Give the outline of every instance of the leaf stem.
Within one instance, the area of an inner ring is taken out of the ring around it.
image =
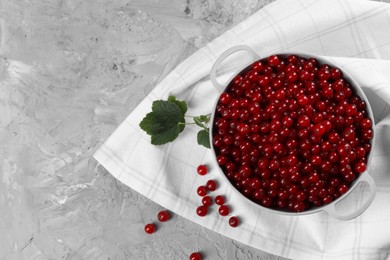
[[[196,123],[185,123],[179,122],[178,125],[191,125]]]
[[[210,117],[211,115],[211,113],[203,115],[196,116],[186,115],[184,116],[186,117],[191,117],[191,118],[203,116]]]

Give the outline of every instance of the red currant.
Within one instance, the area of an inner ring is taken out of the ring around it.
[[[150,224],[145,225],[144,229],[147,234],[151,234],[154,233],[156,228],[155,224],[152,223]]]
[[[169,220],[170,219],[170,215],[168,211],[164,210],[165,211],[161,211],[157,214],[159,215],[157,216],[159,221],[161,222],[165,222]]]
[[[197,191],[198,195],[202,197],[207,195],[207,188],[204,186],[199,186],[197,189]]]
[[[202,204],[207,207],[211,206],[212,204],[212,198],[209,196],[204,196],[202,199]]]
[[[360,122],[360,126],[364,129],[370,129],[372,127],[372,123],[370,119],[366,118],[363,118]]]
[[[356,105],[350,104],[352,105],[348,105],[347,104],[346,109],[345,111],[346,115],[350,116],[354,116],[357,112],[357,108]]]
[[[213,180],[208,180],[206,184],[207,190],[211,191],[215,191],[217,187],[217,183]]]
[[[229,207],[225,205],[221,205],[218,210],[220,215],[225,216],[227,216],[228,215],[230,211]]]
[[[261,61],[257,61],[252,64],[252,68],[253,70],[258,72],[262,71],[264,67]]]
[[[200,252],[194,252],[193,254],[192,252],[189,259],[192,260],[202,260],[202,256]]]
[[[305,128],[309,126],[310,122],[310,120],[308,116],[304,115],[303,115],[298,118],[298,122],[297,123],[299,127]]]
[[[221,103],[225,105],[229,104],[229,103],[231,100],[231,95],[228,93],[225,92],[220,95],[220,99],[219,99]]]
[[[268,61],[270,65],[275,67],[275,66],[279,65],[280,61],[279,57],[275,55],[271,55],[268,59]]]
[[[202,205],[203,206],[199,206],[196,211],[198,216],[202,217],[206,216],[208,212],[208,208],[206,206]]]
[[[229,225],[232,227],[237,227],[239,224],[239,219],[235,216],[231,216],[233,217],[230,217],[229,221]]]
[[[220,195],[219,195],[215,197],[215,203],[218,205],[223,205],[225,203],[225,199],[224,196]]]
[[[199,175],[203,175],[207,174],[208,170],[207,166],[205,165],[200,165],[197,167],[197,171]]]
[[[340,194],[343,194],[347,192],[349,188],[348,187],[347,185],[343,184],[338,187],[338,192],[339,190]]]
[[[361,173],[363,173],[366,169],[366,164],[364,162],[360,161],[355,165],[355,168],[356,172]]]

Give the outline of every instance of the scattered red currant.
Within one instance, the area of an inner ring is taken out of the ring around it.
[[[209,196],[204,196],[202,199],[202,204],[207,207],[211,206],[213,201],[212,202],[212,198]]]
[[[159,215],[157,216],[159,221],[161,222],[165,222],[169,220],[170,218],[170,213],[168,211],[164,210],[165,211],[161,211],[157,214]]]
[[[208,169],[206,165],[200,165],[197,167],[197,171],[199,175],[204,175],[208,173]]]
[[[156,224],[148,224],[146,225],[145,225],[144,229],[146,233],[150,234],[154,233],[156,228],[155,225]]]
[[[206,216],[208,212],[208,208],[207,207],[203,205],[204,206],[199,206],[196,211],[198,216],[202,217]]]
[[[218,210],[220,215],[225,216],[227,216],[228,215],[230,211],[229,207],[225,205],[221,205],[219,208],[219,210]]]
[[[213,180],[209,180],[208,182],[207,180],[206,186],[209,191],[215,191],[217,187],[217,183]]]
[[[237,227],[239,224],[239,219],[235,216],[231,216],[233,217],[230,217],[229,221],[229,225],[232,227]]]
[[[193,254],[192,252],[189,259],[192,260],[202,260],[202,256],[200,252],[194,252]]]
[[[219,195],[215,197],[215,203],[218,205],[223,205],[225,203],[225,199],[224,196],[220,195]]]
[[[198,195],[202,197],[207,195],[207,191],[208,192],[206,187],[204,186],[199,186],[197,190]]]

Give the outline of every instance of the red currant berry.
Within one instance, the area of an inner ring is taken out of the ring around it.
[[[298,60],[297,56],[295,55],[290,55],[287,57],[287,61],[292,64],[296,64]]]
[[[215,197],[215,203],[218,205],[223,205],[225,203],[225,199],[224,196],[220,195],[219,195]]]
[[[353,116],[357,113],[357,109],[356,105],[352,104],[348,105],[347,104],[345,111],[346,115],[349,116]]]
[[[255,71],[260,72],[262,71],[264,67],[261,61],[257,61],[252,64],[252,69]]]
[[[371,120],[367,118],[363,118],[360,122],[360,126],[364,129],[370,129],[372,126],[372,122]]]
[[[211,191],[215,191],[217,187],[217,183],[213,180],[208,180],[206,184],[207,190]]]
[[[308,116],[304,115],[303,115],[298,118],[298,122],[297,123],[299,127],[304,128],[308,127],[310,123],[310,120]]]
[[[320,71],[318,73],[318,78],[321,80],[328,80],[330,78],[330,74],[329,70],[325,69],[320,69]]]
[[[196,211],[198,216],[202,217],[206,216],[208,212],[208,208],[206,206],[202,205],[203,206],[199,206]]]
[[[227,105],[230,103],[231,99],[231,95],[228,93],[225,92],[220,95],[220,99],[219,99],[222,104]]]
[[[363,173],[366,169],[366,164],[364,162],[360,161],[357,163],[356,162],[355,168],[356,172],[361,173]]]
[[[146,225],[145,225],[144,229],[147,234],[151,234],[155,232],[156,226],[155,228],[155,224],[148,224]]]
[[[275,55],[271,55],[270,57],[269,55],[268,61],[270,65],[275,67],[279,65],[281,61],[280,61],[279,57]]]
[[[335,80],[339,79],[342,75],[342,72],[337,68],[333,68],[331,69],[330,70],[330,78],[334,80]]]
[[[159,215],[157,216],[159,221],[161,222],[165,222],[169,220],[170,219],[170,215],[168,211],[164,210],[165,211],[161,211],[157,214]]]
[[[221,205],[219,208],[219,210],[218,210],[220,215],[225,216],[227,216],[228,215],[230,211],[229,207],[225,205]]]
[[[299,95],[297,98],[297,102],[299,105],[304,106],[308,104],[309,100],[307,96],[303,95]]]
[[[314,155],[311,157],[311,161],[310,161],[312,165],[317,166],[321,165],[322,160],[320,156],[318,155]]]
[[[204,196],[202,199],[202,204],[207,207],[211,206],[212,204],[212,198],[209,196]]]
[[[200,165],[197,167],[197,171],[199,175],[203,175],[207,174],[208,170],[207,166],[205,165]]]
[[[235,216],[231,216],[233,217],[230,217],[229,221],[229,225],[232,227],[237,227],[239,224],[239,219]]]
[[[332,202],[332,200],[333,200],[331,196],[327,196],[323,198],[323,200],[324,204],[328,204]]]
[[[217,162],[219,165],[223,165],[227,163],[227,159],[226,157],[222,155],[218,155],[217,158]]]
[[[268,86],[270,82],[270,78],[268,76],[264,75],[260,75],[258,78],[258,84],[262,87],[266,87]]]
[[[373,133],[372,129],[363,129],[362,132],[361,136],[363,140],[367,141],[372,139],[373,137]]]
[[[345,194],[348,190],[349,189],[347,185],[343,184],[339,186],[338,189],[339,193],[341,194]]]
[[[202,257],[201,253],[197,252],[193,252],[195,253],[191,253],[190,258],[188,259],[193,260],[202,260]]]
[[[318,124],[314,126],[313,129],[313,134],[318,136],[322,136],[325,132],[325,128],[322,124]]]
[[[250,129],[251,130],[249,125],[248,124],[240,123],[237,127],[237,129],[239,133],[239,134],[244,135],[246,135],[250,133]]]
[[[329,132],[328,138],[329,142],[333,144],[337,144],[339,142],[340,138],[339,134],[336,132],[331,132],[330,134]]]
[[[294,82],[298,80],[298,73],[294,71],[287,73],[287,80],[290,82]]]
[[[204,186],[199,186],[197,189],[197,191],[198,195],[202,197],[207,195],[207,188]]]
[[[303,202],[298,202],[294,204],[293,205],[293,210],[296,212],[301,212],[305,210],[305,206]]]
[[[365,149],[362,147],[356,147],[355,149],[355,153],[358,158],[364,158],[364,157],[366,153]]]

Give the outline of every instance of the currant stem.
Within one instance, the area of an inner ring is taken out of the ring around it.
[[[192,125],[196,123],[185,123],[179,122],[178,125]]]
[[[196,116],[186,115],[185,116],[185,117],[189,117],[193,118],[203,116],[205,116],[209,118],[211,115],[211,113],[203,115]]]

